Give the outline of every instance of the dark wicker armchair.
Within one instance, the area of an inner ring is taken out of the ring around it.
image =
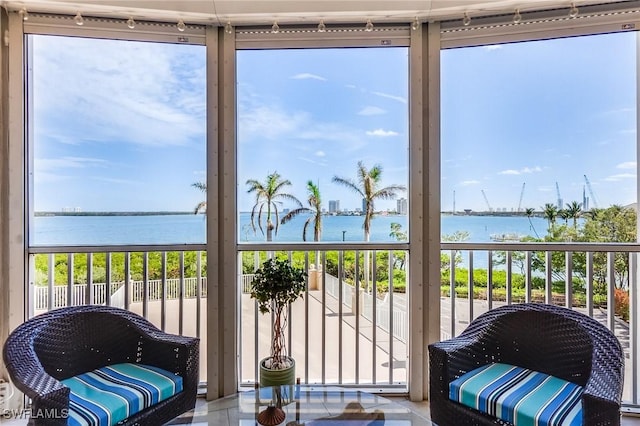
[[[57,309],[32,318],[15,329],[5,342],[3,353],[5,364],[14,384],[32,400],[31,413],[44,413],[47,418],[31,417],[29,424],[60,425],[68,423],[63,414],[69,410],[69,389],[59,381],[105,366],[121,363],[139,363],[158,367],[181,376],[183,381],[183,391],[130,417],[122,425],[160,425],[195,406],[199,376],[199,339],[166,334],[137,314],[114,307],[89,305]]]
[[[624,359],[620,343],[610,330],[592,318],[570,309],[544,304],[528,303],[500,307],[489,311],[472,321],[466,330],[458,337],[429,345],[430,369],[430,406],[432,419],[440,426],[480,425],[507,424],[502,421],[449,400],[449,383],[465,373],[492,362],[501,362],[545,373],[583,386],[582,404],[584,425],[620,425],[620,405],[622,392]]]

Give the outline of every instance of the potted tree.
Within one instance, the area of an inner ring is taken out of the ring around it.
[[[287,355],[286,340],[287,310],[289,304],[302,297],[306,287],[306,275],[303,270],[294,267],[284,260],[267,259],[255,273],[250,289],[252,298],[256,299],[260,313],[273,313],[273,338],[271,343],[270,356],[260,361],[260,386],[274,386],[295,383],[295,361]]]

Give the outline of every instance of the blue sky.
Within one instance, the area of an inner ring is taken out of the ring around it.
[[[517,209],[523,182],[525,189],[521,206],[539,209],[545,202],[556,202],[556,181],[566,202],[582,200],[585,173],[590,180],[600,206],[636,202],[636,127],[635,44],[633,32],[609,35],[449,50],[442,53],[442,209],[451,210],[455,191],[457,209],[487,210],[480,190],[484,190],[493,208]],[[78,207],[84,211],[190,211],[203,197],[191,184],[205,179],[206,159],[205,134],[205,47],[42,36],[34,36],[33,68],[35,192],[35,211],[58,211],[65,207]],[[274,170],[293,183],[289,190],[304,201],[306,180],[318,182],[326,208],[330,199],[340,199],[342,209],[361,207],[351,192],[330,182],[334,175],[354,179],[357,162],[383,167],[383,184],[407,184],[408,144],[408,50],[404,48],[239,51],[237,56],[238,94],[238,197],[240,210],[250,210],[254,199],[246,193],[246,179],[262,180]],[[395,202],[385,202],[377,208],[395,208]]]
[[[452,210],[454,189],[457,209],[488,210],[481,191],[485,192],[492,208],[517,209],[523,184],[525,184],[521,207],[539,209],[546,203],[557,203],[556,181],[565,204],[575,200],[581,203],[585,183],[584,174],[590,180],[599,208],[615,204],[627,205],[636,201],[636,78],[635,32],[448,50],[442,53],[442,210]]]

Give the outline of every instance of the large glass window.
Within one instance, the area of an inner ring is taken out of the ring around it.
[[[29,41],[29,126],[32,143],[33,173],[31,245],[77,245],[199,243],[205,242],[205,222],[202,215],[193,215],[196,206],[205,200],[205,192],[192,184],[205,183],[206,158],[205,47],[199,46],[55,36],[31,35]]]
[[[384,48],[303,49],[278,50],[242,50],[237,52],[238,116],[238,238],[241,250],[244,242],[333,242],[311,252],[243,251],[240,340],[240,382],[244,383],[256,381],[258,361],[269,355],[269,322],[259,315],[249,289],[254,272],[265,258],[272,256],[290,261],[296,267],[306,268],[308,285],[304,300],[296,301],[291,308],[289,353],[295,358],[297,373],[305,383],[407,384],[408,329],[406,251],[376,250],[376,243],[406,241],[408,221],[408,48]],[[342,241],[370,242],[371,251],[339,250]]]
[[[408,165],[408,48],[351,48],[345,49],[270,50],[245,50],[237,53],[238,99],[238,179],[239,241],[338,241],[395,241],[391,224],[396,223],[406,232]],[[363,228],[368,200],[373,217],[369,221],[368,231]],[[365,190],[361,176],[376,176],[371,187]],[[272,191],[273,203],[266,202],[270,185],[280,185],[276,191]],[[317,221],[322,222],[316,236],[315,225]]]

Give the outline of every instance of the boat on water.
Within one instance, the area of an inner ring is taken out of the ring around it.
[[[500,242],[520,242],[525,235],[524,235],[517,233],[498,233],[494,234],[491,234],[489,238],[493,241]]]

